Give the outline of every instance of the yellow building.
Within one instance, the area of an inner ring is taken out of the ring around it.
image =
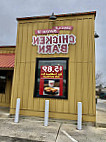
[[[94,25],[96,13],[94,10],[94,12],[78,13],[73,14],[55,15],[57,19],[53,20],[49,19],[50,16],[27,17],[23,18],[17,18],[18,23],[17,38],[15,60],[14,73],[13,78],[10,110],[10,114],[14,114],[16,106],[16,99],[20,98],[21,102],[20,107],[20,114],[23,115],[44,117],[45,100],[49,100],[50,102],[49,116],[52,118],[62,119],[77,120],[77,103],[82,101],[82,107],[83,121],[89,121],[96,122],[95,92],[95,49],[94,32],[95,30]]]
[[[10,107],[11,97],[12,79],[13,77],[14,64],[15,56],[15,46],[0,46],[0,106],[6,107]]]

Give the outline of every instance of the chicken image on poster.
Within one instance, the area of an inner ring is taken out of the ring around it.
[[[40,82],[39,93],[40,95],[55,96],[63,96],[63,66],[41,66],[40,78]]]

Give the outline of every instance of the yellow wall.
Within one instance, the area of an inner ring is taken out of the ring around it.
[[[7,76],[9,76],[9,78],[7,78],[5,92],[6,93],[2,94],[0,92],[0,106],[9,107],[10,106],[11,96],[11,91],[12,83],[13,69],[5,68],[1,70],[9,70],[7,72]],[[0,53],[15,53],[15,48],[9,47],[3,47],[5,48],[0,48]]]
[[[3,53],[3,54],[8,53],[15,53],[15,47],[10,47],[12,46],[8,47],[3,47],[5,48],[1,47],[3,48],[0,47],[0,54]]]
[[[56,18],[58,19],[54,22],[47,19],[20,20],[18,23],[17,39],[15,65],[12,91],[11,106],[10,113],[14,115],[16,104],[16,99],[20,97],[21,101],[20,114],[25,115],[44,116],[44,110],[45,98],[33,98],[34,89],[35,81],[35,74],[36,58],[39,57],[65,57],[69,57],[68,84],[68,100],[60,99],[50,99],[50,117],[63,119],[67,119],[76,120],[77,118],[77,102],[81,101],[83,108],[83,121],[95,121],[96,110],[95,109],[95,56],[94,33],[94,15],[92,14],[88,15]],[[40,55],[37,52],[37,46],[32,46],[32,36],[35,35],[35,30],[40,29],[52,29],[53,26],[70,26],[70,25],[74,27],[72,31],[61,30],[58,34],[74,34],[76,37],[76,45],[69,45],[69,49],[68,54]]]
[[[9,71],[8,69],[7,73],[7,77],[6,84],[5,93],[3,93],[1,94],[0,92],[0,106],[6,107],[10,107],[11,96],[11,92],[12,82],[13,71]]]

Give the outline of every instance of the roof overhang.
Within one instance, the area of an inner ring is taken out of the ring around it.
[[[11,69],[15,68],[14,67],[15,58],[15,54],[13,53],[7,53],[3,54],[5,53],[0,53],[0,69],[8,69],[6,70]]]
[[[96,18],[96,11],[90,11],[92,12],[88,12],[76,13],[72,13],[66,14],[54,15],[55,16],[58,18],[59,17],[63,17],[76,16],[90,15],[94,15]],[[17,18],[17,21],[23,20],[27,20],[40,19],[48,18],[52,15],[47,15],[49,16],[37,16],[29,17]]]

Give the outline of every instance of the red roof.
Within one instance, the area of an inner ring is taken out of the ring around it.
[[[14,68],[15,54],[13,53],[7,53],[3,54],[4,53],[0,54],[0,68]]]

